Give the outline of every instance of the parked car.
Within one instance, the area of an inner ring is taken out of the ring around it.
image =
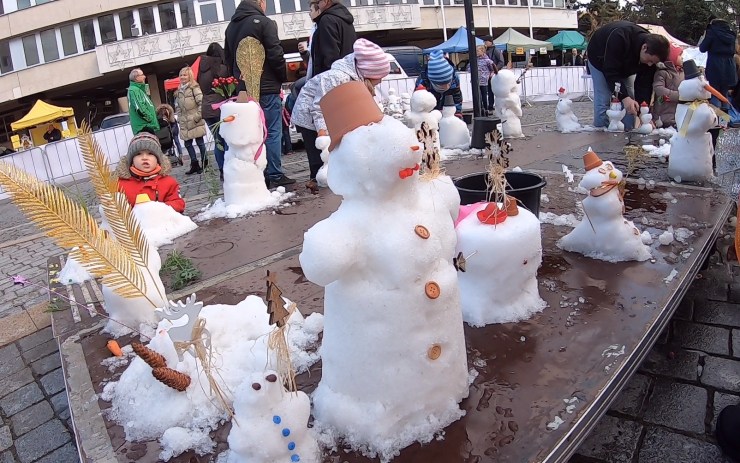
[[[100,129],[107,129],[128,124],[130,122],[130,118],[129,113],[120,113],[111,115],[104,118],[100,125]]]
[[[419,75],[423,69],[424,65],[423,49],[415,46],[393,46],[391,47],[384,47],[383,50],[387,53],[393,55],[396,61],[409,77],[415,77]]]

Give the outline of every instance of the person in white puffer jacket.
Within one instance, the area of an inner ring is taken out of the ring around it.
[[[317,174],[323,163],[321,156],[322,151],[329,146],[329,135],[319,103],[323,96],[331,90],[340,85],[354,80],[364,82],[370,92],[374,96],[374,88],[390,71],[390,65],[389,58],[379,46],[365,39],[359,39],[354,42],[354,52],[334,62],[330,69],[308,80],[302,88],[294,105],[291,118],[293,123],[303,139],[307,154],[310,172],[310,180],[305,186],[313,191],[318,191]]]

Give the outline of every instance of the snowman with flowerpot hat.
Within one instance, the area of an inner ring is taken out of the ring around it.
[[[671,139],[671,153],[668,166],[668,174],[670,178],[679,181],[705,181],[712,177],[713,173],[712,161],[714,154],[711,134],[707,131],[717,126],[718,118],[714,108],[708,102],[709,98],[713,95],[722,101],[727,102],[726,98],[713,88],[709,84],[693,60],[686,60],[683,65],[685,79],[679,86],[679,103],[676,109],[676,120],[677,132]]]
[[[558,91],[558,102],[556,108],[556,121],[559,131],[563,133],[575,132],[580,131],[582,127],[577,117],[574,113],[572,108],[573,102],[567,96],[566,88],[560,87]]]
[[[470,147],[471,137],[467,124],[461,119],[455,116],[457,109],[452,95],[446,95],[444,98],[444,105],[442,111],[442,117],[439,123],[439,140],[442,148],[455,149],[455,148],[467,150]]]
[[[650,134],[653,129],[652,116],[649,112],[649,108],[647,102],[643,101],[640,106],[640,117],[641,124],[637,131],[641,134]]]

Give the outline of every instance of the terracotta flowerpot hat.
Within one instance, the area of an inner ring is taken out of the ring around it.
[[[352,81],[334,88],[323,96],[320,101],[320,105],[331,141],[328,151],[332,151],[340,143],[344,135],[357,128],[372,123],[380,122],[383,118],[383,114],[364,83],[357,81]]]
[[[583,157],[584,166],[587,172],[602,165],[603,161],[599,158],[597,154],[589,149],[589,150]]]

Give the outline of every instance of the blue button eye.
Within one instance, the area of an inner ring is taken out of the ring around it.
[[[294,450],[296,446],[295,442],[290,441],[287,447],[290,451]]]
[[[290,430],[288,428],[284,428],[282,431],[282,435],[285,437],[289,436],[290,434]]]
[[[294,462],[298,462],[300,461],[300,457],[296,454],[293,454],[291,457],[291,461]]]
[[[281,417],[277,415],[273,416],[273,422],[276,424],[280,424],[281,422]]]

